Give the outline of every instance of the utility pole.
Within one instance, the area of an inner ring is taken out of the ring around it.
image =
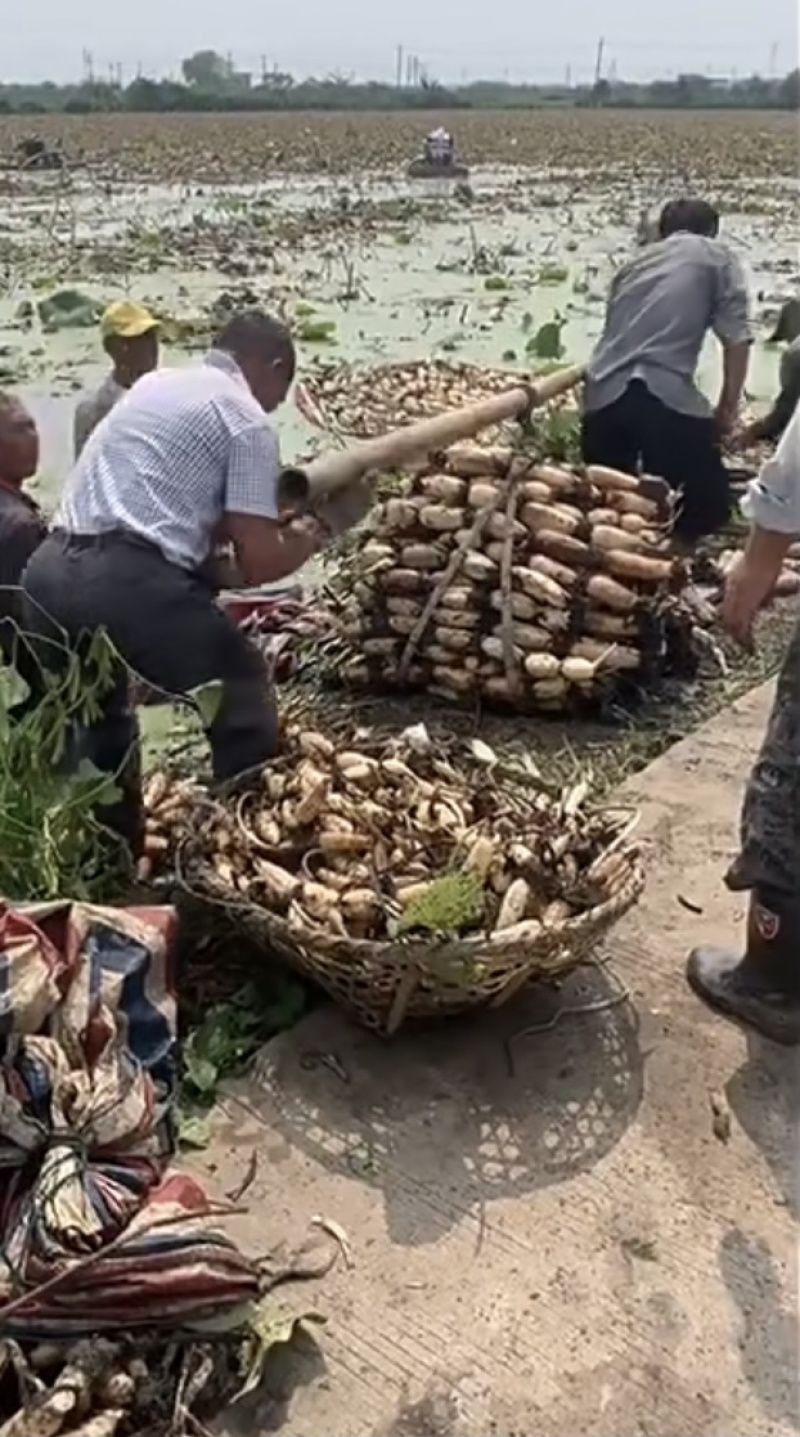
[[[605,46],[605,40],[602,36],[598,42],[595,70],[595,85],[599,82],[602,76],[602,69]]]
[[[774,41],[770,48],[769,61],[769,65],[768,69],[769,77],[774,79],[777,71],[777,61],[779,49],[779,43]]]
[[[396,86],[398,89],[402,88],[403,80],[403,61],[404,51],[402,45],[398,45],[396,53]]]
[[[260,68],[261,82],[262,86],[266,84],[267,78],[267,60],[266,55],[262,54],[260,58]]]
[[[572,87],[572,66],[568,63],[566,67],[565,80],[565,86],[569,91]]]

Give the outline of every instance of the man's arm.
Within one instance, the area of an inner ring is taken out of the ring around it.
[[[742,504],[743,511],[752,524],[745,551],[727,578],[722,614],[723,622],[731,634],[747,647],[751,646],[755,617],[775,587],[784,560],[793,541],[800,533],[800,408],[797,408],[774,456],[765,464],[758,479],[752,482]]]
[[[278,506],[278,486],[281,469],[277,438],[265,423],[250,426],[231,438],[224,501],[224,514],[217,537],[219,541],[233,543],[237,565],[247,586],[255,586],[279,581],[303,566],[324,542],[323,526],[310,518],[290,524],[280,521]]]
[[[748,370],[752,340],[749,299],[743,270],[734,255],[726,255],[724,263],[718,272],[711,326],[723,348],[723,380],[716,411],[719,427],[724,432],[729,431],[735,423],[741,402]]]
[[[299,569],[323,546],[324,538],[319,528],[311,519],[283,526],[277,521],[246,514],[228,513],[225,517],[225,533],[234,548],[237,567],[246,586],[253,587],[282,580]]]
[[[716,416],[719,429],[723,434],[728,432],[734,427],[740,407],[749,366],[750,354],[750,342],[723,345],[723,381],[716,409]]]

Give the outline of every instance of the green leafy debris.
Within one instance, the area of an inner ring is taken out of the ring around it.
[[[482,881],[470,871],[444,875],[431,881],[426,890],[409,904],[398,923],[398,932],[405,932],[421,930],[442,935],[456,935],[474,928],[479,925],[484,915],[485,901]]]

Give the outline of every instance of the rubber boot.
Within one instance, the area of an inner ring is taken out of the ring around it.
[[[709,1006],[780,1044],[791,1046],[800,1044],[800,899],[787,900],[786,896],[753,892],[748,919],[746,952],[743,958],[721,948],[701,947],[691,952],[687,967],[687,978],[695,993]]]

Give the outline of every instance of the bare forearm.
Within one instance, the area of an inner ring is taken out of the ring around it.
[[[745,550],[745,557],[749,565],[764,577],[765,590],[771,589],[780,574],[783,562],[793,542],[794,535],[765,529],[755,524],[750,531]]]
[[[734,413],[740,405],[749,366],[750,345],[746,343],[725,346],[723,350],[723,379],[718,408],[727,413]]]
[[[236,557],[237,565],[247,586],[256,586],[279,581],[296,572],[311,558],[318,548],[318,537],[315,533],[288,525],[266,552],[237,551]]]

